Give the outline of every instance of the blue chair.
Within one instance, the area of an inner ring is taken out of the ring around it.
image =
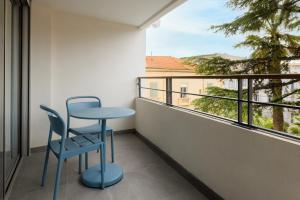
[[[71,133],[75,135],[96,134],[100,137],[101,131],[101,120],[97,120],[97,123],[87,126],[76,128],[72,128],[70,127],[71,121],[71,113],[82,109],[97,107],[101,107],[101,101],[98,97],[94,96],[74,96],[76,97],[71,97],[66,100],[67,114],[67,137],[69,137],[69,133]],[[107,126],[106,130],[106,134],[110,134],[111,138],[111,159],[113,163],[114,161],[114,134],[113,129]],[[82,155],[79,155],[79,173],[81,173],[82,159]],[[85,169],[89,168],[88,167],[88,153],[86,153],[85,156]]]
[[[49,133],[47,149],[46,154],[44,165],[43,173],[41,186],[44,186],[46,180],[46,176],[48,168],[49,153],[52,151],[58,160],[56,175],[55,186],[54,191],[53,200],[57,200],[59,189],[62,165],[64,160],[68,158],[80,155],[80,154],[100,149],[101,177],[101,184],[102,182],[101,188],[104,189],[104,170],[103,172],[105,161],[103,160],[104,156],[104,143],[96,135],[88,134],[68,138],[66,137],[67,133],[66,128],[64,121],[58,113],[45,105],[42,105],[39,107],[48,113],[48,117],[50,121],[50,129]],[[53,132],[57,134],[61,137],[59,140],[52,140],[52,136]]]

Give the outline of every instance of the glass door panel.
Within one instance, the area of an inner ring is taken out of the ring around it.
[[[0,0],[0,200],[2,200],[4,196],[4,180],[3,173],[4,167],[3,169],[4,159],[4,153],[3,144],[4,134],[3,136],[4,126],[3,122],[4,120],[4,4],[4,0]]]
[[[12,19],[12,53],[11,88],[11,145],[12,158],[15,159],[19,158],[20,154],[20,150],[21,116],[21,39],[20,35],[21,31],[20,10],[20,6],[13,6]]]
[[[21,109],[20,105],[21,91],[21,58],[20,54],[21,50],[20,41],[20,10],[18,5],[12,5],[10,1],[6,0],[6,8],[5,13],[6,17],[5,24],[5,145],[4,143],[5,151],[5,181],[8,186],[12,174],[19,160],[20,156],[20,117]]]

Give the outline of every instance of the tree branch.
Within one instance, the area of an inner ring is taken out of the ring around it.
[[[255,91],[264,89],[268,89],[276,87],[286,86],[294,83],[300,81],[300,79],[296,79],[283,83],[270,83],[262,86],[258,86],[260,85],[254,87],[253,90]]]
[[[300,92],[300,89],[297,89],[289,93],[283,95],[279,98],[276,99],[271,102],[274,103],[275,103],[284,99],[285,98],[298,92]]]

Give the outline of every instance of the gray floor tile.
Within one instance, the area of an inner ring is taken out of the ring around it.
[[[68,200],[124,200],[203,200],[207,199],[182,177],[162,160],[141,141],[135,136],[131,134],[120,134],[115,137],[115,154],[116,162],[122,166],[124,171],[124,177],[122,181],[115,185],[103,190],[87,188],[80,183],[78,172],[78,158],[75,157],[64,163],[61,182],[60,186],[59,199]],[[41,178],[44,153],[36,153],[24,159],[9,200],[43,200],[52,199],[54,183],[54,178],[56,167],[56,160],[53,155],[50,157],[48,177],[47,182],[45,187],[40,187],[40,182]],[[90,166],[99,163],[99,154],[93,152],[89,154],[89,160]],[[110,159],[109,144],[107,150],[107,159]]]

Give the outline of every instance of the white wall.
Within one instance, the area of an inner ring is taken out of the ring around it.
[[[31,10],[31,47],[30,84],[30,139],[31,147],[41,146],[46,144],[48,128],[49,124],[46,115],[39,108],[39,104],[44,104],[48,105],[51,104],[51,36],[51,11],[47,8],[39,5],[33,2]]]
[[[299,200],[300,196],[299,188],[300,186],[300,148],[299,144],[273,136],[255,132],[226,123],[202,116],[186,112],[176,109],[141,99],[136,99],[136,130],[164,151],[202,181],[224,198],[232,200],[284,200]]]
[[[31,147],[46,145],[48,124],[45,115],[39,108],[39,104],[50,104],[66,117],[65,101],[67,97],[81,95],[94,95],[100,97],[104,106],[118,106],[133,107],[134,99],[136,96],[136,77],[144,73],[145,59],[145,32],[135,27],[126,25],[106,22],[93,18],[72,14],[51,10],[44,6],[33,1],[32,11],[31,46],[32,50],[31,55]],[[120,130],[134,128],[134,118],[131,119],[108,121],[108,125],[112,126],[116,130]],[[75,126],[83,123],[76,121]]]

